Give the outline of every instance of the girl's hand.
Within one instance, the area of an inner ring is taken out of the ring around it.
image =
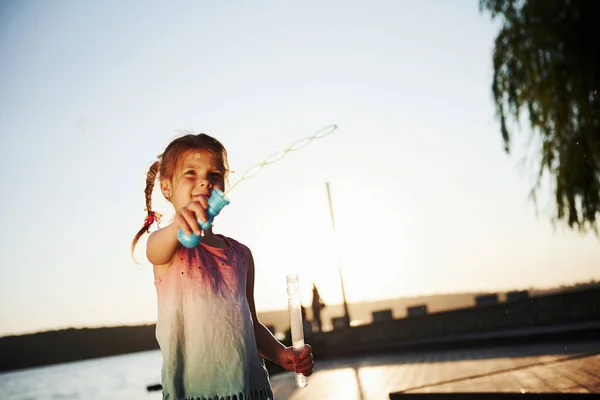
[[[201,236],[201,231],[198,221],[206,222],[207,220],[206,210],[208,207],[208,202],[206,198],[202,196],[200,196],[183,207],[178,210],[176,214],[173,222],[178,228],[182,229],[185,234],[189,234],[193,233],[198,236]]]
[[[280,359],[280,364],[285,370],[292,371],[296,371],[297,373],[301,373],[305,376],[308,376],[312,374],[314,366],[312,351],[312,347],[310,345],[306,344],[301,352],[297,354],[293,351],[292,347],[286,347],[282,352]]]

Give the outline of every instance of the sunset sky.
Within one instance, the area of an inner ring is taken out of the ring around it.
[[[140,241],[136,254],[143,264],[137,266],[129,256],[130,241],[143,222],[145,172],[180,128],[213,135],[223,142],[229,153],[233,184],[247,169],[277,151],[327,125],[337,124],[336,132],[262,170],[256,177],[240,184],[230,194],[231,203],[215,221],[215,230],[250,246],[256,262],[256,304],[259,311],[286,308],[285,277],[290,270],[300,273],[305,305],[310,303],[311,282],[315,281],[327,305],[342,301],[337,266],[341,260],[349,302],[471,290],[502,291],[515,288],[542,287],[599,279],[600,239],[551,226],[553,204],[546,186],[537,206],[527,197],[536,171],[534,160],[523,162],[529,130],[524,128],[512,155],[505,154],[491,96],[492,54],[497,25],[478,11],[478,0],[278,2],[140,1],[12,0],[0,5],[0,222],[0,335],[73,327],[148,323],[156,320],[156,298],[151,267],[143,257],[145,241]],[[325,183],[330,182],[338,236],[333,237]],[[170,218],[170,205],[156,191],[154,207]]]

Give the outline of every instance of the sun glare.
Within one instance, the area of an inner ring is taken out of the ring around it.
[[[409,290],[409,283],[401,277],[411,274],[413,265],[409,252],[409,244],[398,221],[390,221],[388,207],[379,201],[379,207],[373,210],[370,215],[361,215],[352,199],[361,198],[361,204],[377,204],[376,195],[364,194],[357,189],[350,189],[347,194],[341,187],[333,203],[336,231],[333,230],[326,195],[319,193],[320,199],[314,200],[322,202],[319,210],[315,205],[311,230],[311,243],[304,254],[297,256],[292,263],[300,269],[304,278],[303,291],[304,304],[309,305],[312,298],[312,282],[316,285],[323,300],[327,303],[340,303],[343,299],[341,286],[340,267],[348,302],[356,302],[398,297]]]

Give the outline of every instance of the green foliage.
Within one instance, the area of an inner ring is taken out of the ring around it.
[[[600,1],[592,0],[480,0],[480,11],[488,11],[493,19],[500,19],[502,26],[495,41],[493,60],[494,71],[492,89],[506,151],[510,151],[511,137],[508,126],[510,117],[518,123],[522,114],[527,117],[539,147],[539,164],[538,179],[532,191],[533,196],[539,189],[542,176],[547,171],[552,180],[556,209],[555,221],[566,221],[569,227],[585,232],[592,230],[598,234],[597,217],[600,212]]]

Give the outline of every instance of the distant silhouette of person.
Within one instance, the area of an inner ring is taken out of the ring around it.
[[[322,300],[316,286],[313,281],[313,291],[312,306],[313,318],[317,325],[317,332],[322,332],[321,310],[326,307],[325,303]]]

